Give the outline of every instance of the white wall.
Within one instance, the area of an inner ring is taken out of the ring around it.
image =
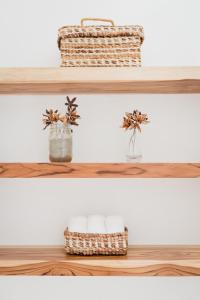
[[[29,277],[21,277],[16,278],[10,277],[9,280],[1,280],[0,283],[1,299],[16,300],[26,299],[33,300],[37,299],[41,300],[46,299],[51,300],[67,298],[73,299],[96,300],[114,299],[119,300],[125,299],[150,300],[158,299],[167,300],[187,300],[185,299],[199,300],[200,291],[199,278],[189,277],[169,278],[155,277],[157,278],[127,277],[104,277],[100,279],[93,277],[78,278],[64,277],[34,277],[34,279]]]
[[[200,204],[199,200],[200,190],[199,180],[163,180],[58,180],[4,180],[0,179],[0,244],[61,244],[63,239],[62,233],[70,215],[85,213],[122,213],[129,227],[130,243],[200,243]],[[59,53],[56,43],[58,27],[67,24],[78,24],[80,19],[87,16],[114,18],[116,24],[143,24],[145,32],[145,40],[143,49],[143,66],[181,66],[200,65],[199,20],[199,0],[174,0],[106,1],[84,0],[65,1],[61,0],[54,1],[0,0],[0,67],[45,66],[59,66]],[[143,129],[143,147],[144,161],[153,162],[176,162],[199,161],[200,155],[200,143],[199,139],[200,121],[199,115],[200,107],[200,95],[79,95],[80,126],[74,130],[74,161],[124,161],[129,136],[120,127],[123,112],[137,108],[149,114],[151,123]],[[63,108],[64,96],[13,96],[0,96],[0,126],[1,130],[0,153],[0,161],[48,161],[48,133],[42,131],[41,115],[46,107],[54,107]],[[117,297],[134,288],[134,295],[139,299],[147,299],[147,295],[152,295],[152,299],[165,299],[163,293],[169,299],[188,299],[193,290],[192,299],[200,299],[199,280],[161,279],[133,278],[120,281],[121,289],[116,289],[116,279],[95,279],[94,290],[110,285],[113,297]],[[6,279],[0,278],[0,299],[27,299],[26,291],[21,289],[28,283],[29,295],[35,291],[39,300],[44,298],[41,293],[41,281],[49,291],[49,296],[62,287],[63,292],[62,297],[66,291],[66,284],[79,284],[87,290],[88,286],[84,279],[32,279],[28,281],[23,278]],[[72,288],[67,290],[72,296]],[[99,294],[99,299],[103,299],[103,295]],[[11,283],[13,296],[10,289]]]

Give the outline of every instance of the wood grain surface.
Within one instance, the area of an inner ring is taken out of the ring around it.
[[[138,163],[136,164],[124,163],[58,163],[0,163],[0,178],[38,178],[42,177],[47,178],[118,178],[196,178],[200,177],[200,163]]]
[[[82,68],[0,68],[0,94],[57,94],[80,93],[165,93],[200,93],[200,67],[155,67],[129,68],[125,67],[119,68],[115,68],[111,67],[107,68],[89,68]]]
[[[128,256],[113,256],[107,257],[103,256],[83,257],[66,255],[62,246],[52,247],[54,246],[12,247],[0,247],[0,275],[54,275],[77,276],[107,276],[109,275],[126,276],[191,276],[200,275],[200,246],[151,246],[130,246],[128,252]]]

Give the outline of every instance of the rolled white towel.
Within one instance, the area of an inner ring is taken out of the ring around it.
[[[106,233],[105,222],[105,217],[101,215],[91,215],[89,216],[88,217],[88,221],[87,232],[90,233]]]
[[[83,216],[78,216],[74,217],[71,217],[69,221],[68,228],[69,231],[72,232],[86,233],[87,231],[87,217]]]
[[[105,224],[107,233],[112,233],[123,232],[124,230],[124,222],[122,217],[120,216],[107,216],[105,220]]]

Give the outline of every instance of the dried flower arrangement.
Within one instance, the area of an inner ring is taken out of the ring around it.
[[[138,143],[136,137],[137,131],[141,132],[141,125],[149,123],[148,117],[147,114],[143,114],[139,111],[137,110],[135,110],[131,113],[126,112],[124,118],[123,116],[123,121],[122,128],[124,128],[126,130],[132,130],[132,132],[129,143],[129,152],[126,157],[128,162],[135,161],[133,162],[138,162],[140,161],[142,157],[142,153],[140,149],[140,147],[138,147]]]
[[[56,109],[55,111],[52,109],[46,109],[46,113],[44,114],[43,115],[43,122],[45,125],[44,129],[46,129],[49,125],[54,124],[60,121],[61,122],[64,124],[68,124],[78,126],[77,119],[81,118],[80,117],[77,113],[76,108],[77,110],[78,105],[75,102],[77,98],[76,97],[71,100],[70,99],[68,96],[66,97],[67,101],[65,104],[67,107],[67,113],[66,111],[65,115],[60,115]]]
[[[134,129],[138,129],[141,133],[141,125],[149,123],[147,114],[143,114],[139,111],[138,110],[134,110],[133,113],[130,113],[126,112],[124,118],[123,116],[123,121],[122,128],[129,129],[129,130]]]

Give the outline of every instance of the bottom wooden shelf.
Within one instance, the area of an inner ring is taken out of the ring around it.
[[[6,246],[0,247],[0,275],[49,275],[82,276],[108,276],[110,275],[127,276],[189,276],[200,275],[200,246],[146,246],[129,246],[128,255],[119,257],[114,256],[110,257],[88,257],[72,256],[66,255],[62,246],[42,246],[20,247],[8,247]]]

